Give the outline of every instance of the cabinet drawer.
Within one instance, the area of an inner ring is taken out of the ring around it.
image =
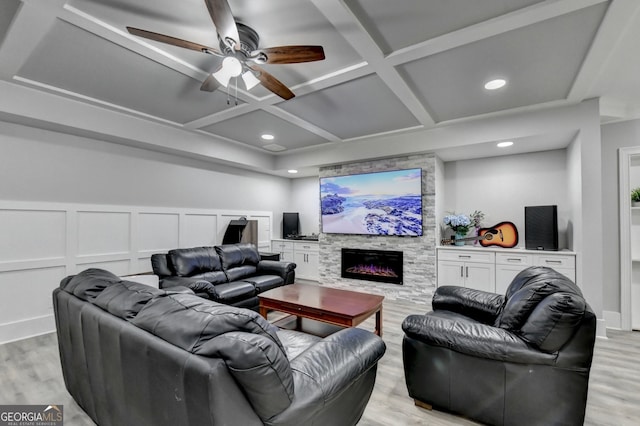
[[[319,247],[317,243],[297,242],[296,242],[294,247],[296,252],[319,252]]]
[[[285,241],[272,241],[272,251],[280,252],[285,251],[292,251],[293,249],[293,242]]]
[[[534,257],[534,264],[540,266],[547,266],[553,268],[566,268],[575,269],[575,256],[567,255],[549,255],[536,254]]]
[[[466,262],[487,263],[495,263],[495,253],[491,252],[473,251],[453,250],[439,250],[438,255],[438,260],[445,260]]]
[[[517,265],[528,266],[532,265],[533,260],[533,256],[529,254],[511,253],[496,253],[496,264],[505,265]]]

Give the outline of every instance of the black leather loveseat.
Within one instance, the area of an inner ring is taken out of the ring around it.
[[[423,315],[411,315],[404,320],[403,358],[407,388],[416,405],[425,405],[459,414],[492,425],[583,425],[590,369],[595,341],[596,317],[576,285],[563,275],[549,268],[532,267],[518,273],[504,295],[446,285],[437,289],[432,300],[433,311]]]
[[[296,263],[282,261],[262,260],[256,247],[249,243],[238,243],[218,246],[174,249],[165,254],[155,254],[150,258],[154,274],[159,276],[160,288],[165,289],[176,286],[184,286],[193,290],[198,296],[229,305],[257,310],[258,306],[257,294],[273,288],[294,283]]]
[[[125,281],[104,270],[90,269],[76,275],[65,278],[52,294],[62,370],[66,388],[83,410],[99,425],[205,426],[210,425],[274,426],[335,425],[353,426],[359,420],[369,399],[375,380],[378,361],[385,352],[385,343],[371,332],[356,328],[344,329],[323,339],[291,330],[280,330],[253,311],[221,304],[198,297],[189,289],[176,287],[170,292],[141,284]]]

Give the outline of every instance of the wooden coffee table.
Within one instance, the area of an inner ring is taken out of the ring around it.
[[[337,289],[322,286],[303,284],[290,284],[270,290],[258,295],[260,314],[267,319],[267,310],[275,310],[297,316],[297,328],[300,329],[301,319],[305,318],[345,327],[354,327],[361,323],[375,313],[375,334],[382,337],[382,304],[384,296]]]

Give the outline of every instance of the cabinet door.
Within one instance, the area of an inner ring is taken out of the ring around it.
[[[296,277],[313,280],[318,280],[319,254],[313,251],[309,252],[305,252],[295,251],[294,257],[294,261],[297,265],[295,271]]]
[[[517,274],[527,267],[529,265],[496,265],[496,287],[495,291],[496,293],[504,295],[508,287],[511,283]]]
[[[464,271],[465,287],[490,292],[495,292],[495,267],[493,264],[475,263],[464,263]]]
[[[438,261],[437,281],[438,287],[447,285],[464,286],[464,262],[446,261]]]
[[[295,262],[294,256],[292,251],[280,251],[280,260],[282,261]]]

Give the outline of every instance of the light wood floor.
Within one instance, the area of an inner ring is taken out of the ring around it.
[[[597,339],[593,365],[591,372],[585,426],[637,426],[640,418],[640,332],[625,332],[608,330],[608,339]],[[93,425],[93,423],[66,392],[62,378],[55,334],[48,334],[0,346],[0,404],[64,404],[65,426]],[[408,396],[404,381],[401,347],[403,334],[400,325],[406,316],[413,313],[424,313],[430,306],[399,301],[385,300],[383,311],[383,337],[387,345],[386,353],[379,363],[378,374],[374,391],[359,426],[398,426],[421,425],[445,426],[452,425],[475,425],[478,424],[443,412],[426,410],[416,407]],[[367,320],[360,326],[373,331],[373,320]]]

